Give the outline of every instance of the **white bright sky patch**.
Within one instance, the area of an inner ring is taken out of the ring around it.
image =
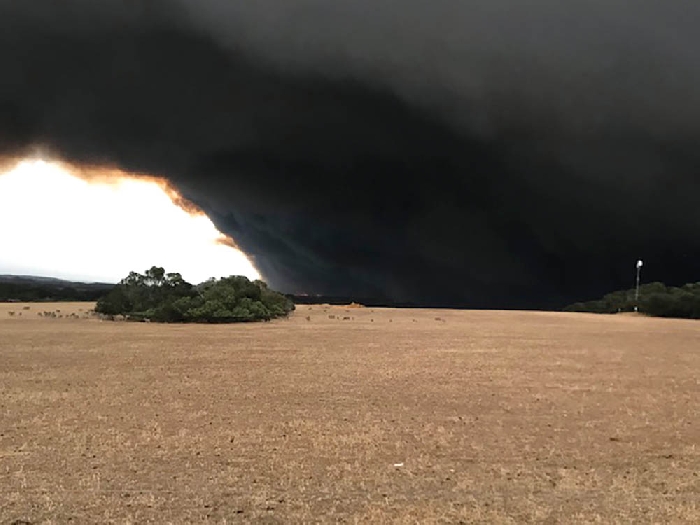
[[[236,249],[220,243],[222,235],[204,214],[191,214],[175,204],[164,190],[154,181],[125,178],[111,180],[107,183],[87,181],[73,175],[60,165],[42,161],[26,160],[0,176],[0,274],[14,274],[48,276],[81,281],[117,282],[133,270],[141,273],[152,266],[163,266],[167,272],[180,272],[187,281],[195,284],[212,277],[244,275],[252,279],[260,278],[259,273],[243,253]]]

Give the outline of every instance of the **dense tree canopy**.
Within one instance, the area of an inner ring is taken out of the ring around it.
[[[669,287],[659,282],[654,282],[640,287],[639,300],[635,301],[635,289],[615,292],[605,295],[602,299],[583,303],[576,303],[564,309],[570,311],[600,313],[613,313],[634,311],[636,305],[640,312],[652,316],[700,319],[700,283],[687,284],[681,287]]]
[[[251,281],[242,275],[209,280],[196,286],[186,282],[179,273],[166,273],[163,268],[153,267],[142,274],[132,272],[107,294],[98,301],[95,311],[107,315],[123,315],[132,320],[150,320],[158,322],[182,323],[186,322],[215,323],[244,322],[266,320],[287,316],[294,308],[294,304],[285,296],[269,289],[263,281]]]

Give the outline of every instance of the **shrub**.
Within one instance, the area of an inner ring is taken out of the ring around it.
[[[639,311],[651,316],[700,319],[700,283],[687,284],[682,287],[668,287],[662,283],[655,282],[640,287],[638,305],[635,299],[635,289],[608,294],[599,300],[575,303],[565,308],[564,311],[600,313],[632,312],[637,305]]]
[[[210,323],[264,321],[286,316],[294,309],[294,304],[285,296],[269,289],[266,283],[259,281],[252,282],[244,276],[230,276],[219,280],[211,279],[196,286],[189,285],[178,273],[166,273],[162,268],[154,267],[142,275],[132,272],[97,302],[96,312],[106,315],[122,315],[131,320],[177,323],[187,322]]]

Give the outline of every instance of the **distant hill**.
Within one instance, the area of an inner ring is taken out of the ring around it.
[[[95,301],[115,286],[114,284],[102,283],[89,283],[69,281],[50,277],[15,275],[0,275],[0,302],[40,302],[63,301]]]

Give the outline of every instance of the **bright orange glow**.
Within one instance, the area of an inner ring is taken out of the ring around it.
[[[124,277],[132,270],[142,272],[153,265],[165,267],[166,271],[179,272],[190,282],[199,283],[211,277],[245,275],[252,279],[260,279],[260,274],[231,238],[222,234],[201,210],[181,196],[166,180],[150,176],[130,174],[116,169],[77,167],[64,163],[39,160],[25,160],[11,164],[6,163],[0,176],[0,273],[52,276],[72,280],[115,282]]]

